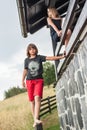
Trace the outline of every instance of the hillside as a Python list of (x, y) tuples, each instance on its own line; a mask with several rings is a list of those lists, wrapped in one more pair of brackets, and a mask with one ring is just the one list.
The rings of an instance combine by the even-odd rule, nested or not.
[[(33, 120), (32, 117), (30, 109), (30, 105), (28, 101), (27, 93), (22, 93), (24, 94), (20, 94), (11, 98), (5, 100), (1, 102), (0, 103), (0, 130), (33, 130), (32, 127)], [(43, 97), (46, 98), (44, 97), (50, 96), (55, 94), (54, 90), (51, 86), (49, 89), (46, 87), (44, 87), (44, 93)], [(44, 120), (45, 122), (45, 117)]]

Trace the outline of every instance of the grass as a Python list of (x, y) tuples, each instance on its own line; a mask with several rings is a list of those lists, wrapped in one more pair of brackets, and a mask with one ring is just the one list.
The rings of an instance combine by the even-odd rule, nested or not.
[(60, 130), (60, 126), (58, 125), (54, 125), (56, 126), (52, 126), (46, 129), (47, 130)]
[[(0, 130), (33, 130), (32, 126), (33, 122), (33, 119), (31, 114), (30, 105), (28, 101), (27, 93), (23, 93), (13, 97), (0, 102)], [(48, 114), (42, 118), (44, 127), (44, 130), (49, 130), (49, 129), (51, 130), (51, 127), (58, 128), (58, 120), (57, 111), (56, 109), (50, 114)], [(52, 87), (49, 88), (49, 89), (46, 87), (44, 87), (44, 93), (43, 98), (46, 98), (47, 96), (51, 96), (55, 94), (55, 93)]]
[[(43, 129), (46, 130), (52, 130), (50, 129), (55, 130), (61, 130), (59, 129), (59, 125), (58, 116), (57, 109), (54, 109), (51, 114), (47, 114), (46, 116), (42, 118), (43, 122)], [(53, 129), (54, 128), (56, 129)]]

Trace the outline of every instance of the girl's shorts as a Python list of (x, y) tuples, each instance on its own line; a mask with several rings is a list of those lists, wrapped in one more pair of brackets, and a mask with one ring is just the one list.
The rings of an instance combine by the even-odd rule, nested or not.
[(43, 92), (43, 83), (44, 83), (43, 79), (35, 79), (33, 80), (26, 80), (26, 84), (28, 95), (30, 101), (33, 101), (35, 96), (38, 96), (42, 98)]

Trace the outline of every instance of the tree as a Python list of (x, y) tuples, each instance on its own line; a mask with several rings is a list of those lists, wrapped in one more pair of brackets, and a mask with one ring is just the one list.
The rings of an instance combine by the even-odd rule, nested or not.
[(56, 81), (55, 73), (54, 64), (53, 64), (50, 62), (45, 62), (43, 65), (43, 72), (44, 84), (49, 86), (51, 84)]
[(27, 89), (21, 88), (20, 89), (17, 85), (17, 87), (13, 87), (4, 92), (5, 98), (5, 99), (19, 94), (27, 91), (25, 90)]

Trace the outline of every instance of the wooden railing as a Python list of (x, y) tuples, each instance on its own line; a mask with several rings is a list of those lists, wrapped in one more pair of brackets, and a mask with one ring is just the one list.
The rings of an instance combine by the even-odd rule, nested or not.
[[(78, 43), (78, 42), (82, 41), (83, 37), (82, 39), (79, 39), (80, 36), (84, 29), (84, 27), (87, 27), (87, 13), (85, 13), (87, 8), (87, 1), (86, 1), (81, 13), (79, 17), (73, 32), (71, 36), (70, 40), (67, 46), (66, 51), (67, 57), (63, 60), (61, 61), (63, 62), (60, 62), (57, 68), (57, 73), (61, 73), (61, 69), (65, 69), (63, 68), (65, 63), (66, 64), (67, 64), (70, 57), (70, 54), (73, 49), (75, 49), (75, 48)], [(85, 36), (85, 33), (84, 34)]]
[[(70, 55), (73, 49), (74, 50), (76, 49), (78, 44), (80, 44), (82, 40), (87, 31), (86, 29), (87, 25), (87, 12), (86, 14), (87, 6), (87, 1), (85, 0), (81, 2), (84, 2), (83, 6), (84, 7), (80, 9), (80, 12), (78, 17), (74, 28), (68, 44), (66, 48), (66, 56), (67, 54), (66, 58), (61, 60), (57, 66), (56, 71), (57, 75), (57, 79), (58, 79), (62, 76), (61, 75), (64, 71), (64, 70), (67, 66), (72, 58), (72, 55)], [(70, 1), (66, 17), (65, 16), (65, 20), (63, 28), (63, 33), (61, 39), (61, 40), (57, 45), (56, 49), (54, 53), (56, 54), (54, 55), (59, 55), (61, 48), (65, 39), (66, 34), (67, 30), (74, 19), (73, 19), (75, 16), (77, 8), (77, 5), (79, 5), (79, 0), (70, 0)], [(84, 30), (86, 30), (86, 31), (81, 39), (80, 37), (81, 35)]]
[(63, 43), (64, 43), (66, 33), (72, 20), (74, 16), (74, 15), (73, 11), (74, 13), (76, 8), (77, 2), (79, 0), (70, 0), (70, 2), (68, 8), (67, 15), (66, 15), (63, 27), (63, 31), (61, 32), (63, 32), (62, 36), (61, 41), (58, 45), (58, 48), (57, 46), (55, 53), (57, 54), (55, 54), (56, 56), (59, 52)]
[(50, 112), (57, 107), (56, 102), (56, 96), (55, 95), (50, 97), (49, 96), (46, 98), (41, 100), (41, 106), (40, 113), (40, 117), (41, 117), (48, 113), (52, 113)]

